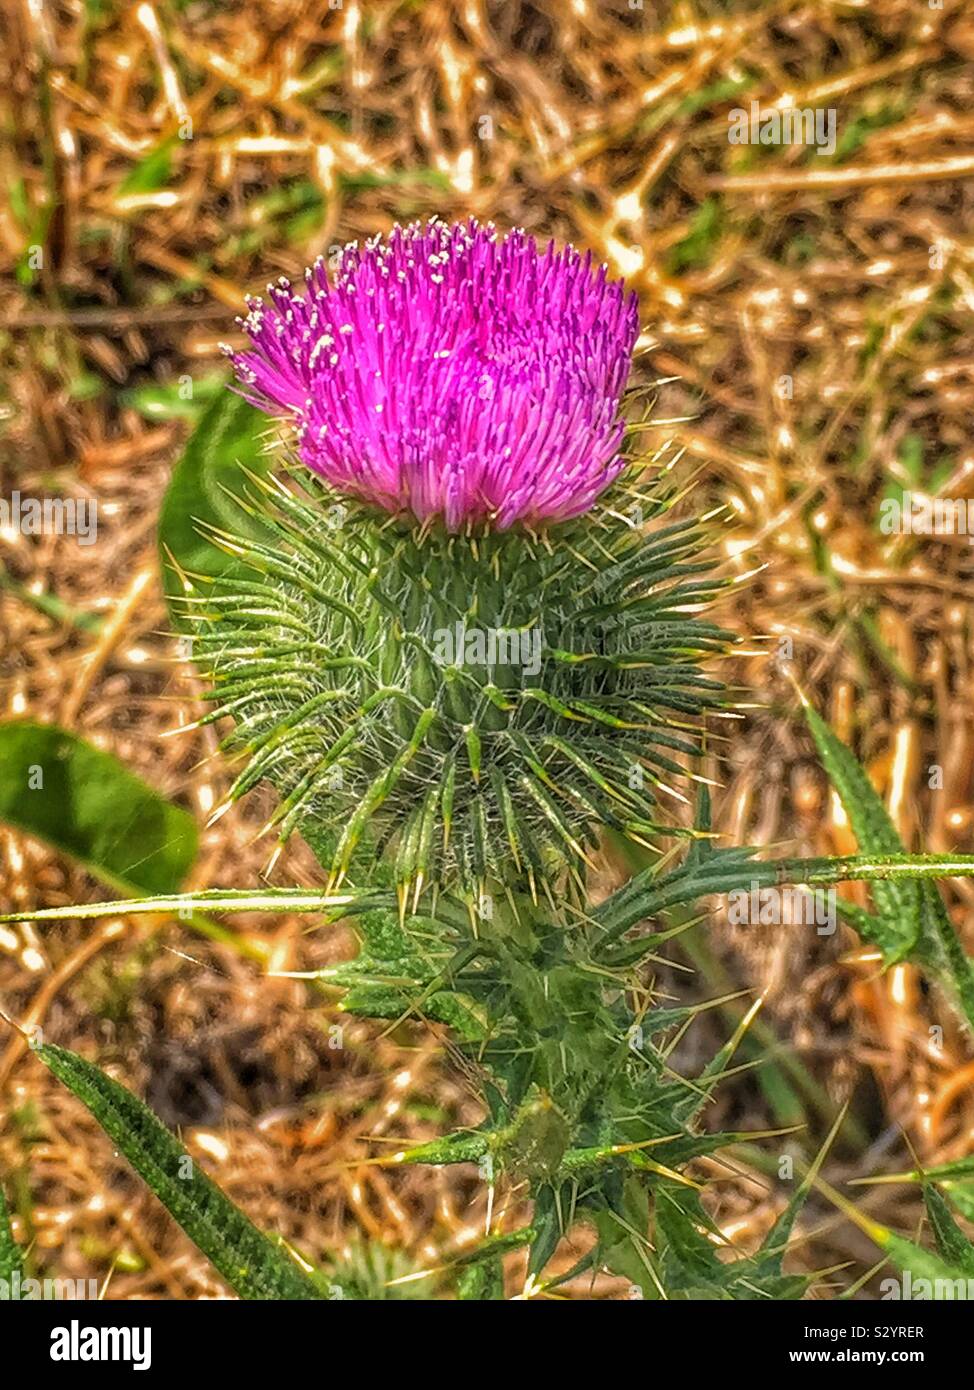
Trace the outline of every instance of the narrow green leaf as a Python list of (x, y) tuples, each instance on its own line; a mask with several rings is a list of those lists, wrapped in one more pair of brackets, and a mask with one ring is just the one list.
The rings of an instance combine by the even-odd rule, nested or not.
[[(675, 906), (750, 885), (801, 884), (816, 886), (848, 881), (924, 880), (974, 876), (974, 855), (891, 855), (779, 860), (768, 862), (747, 860), (746, 853), (717, 851), (711, 858), (714, 866), (690, 876), (680, 870), (665, 876), (638, 876), (637, 892), (629, 893), (636, 879), (599, 906), (590, 916), (606, 929), (605, 941), (610, 942), (641, 920)], [(262, 890), (207, 890), (195, 893), (169, 894), (123, 902), (105, 902), (0, 915), (0, 922), (104, 917), (116, 913), (174, 912), (203, 908), (227, 913), (266, 910), (312, 912), (342, 909), (349, 913), (396, 905), (391, 893), (329, 893), (283, 888)], [(451, 922), (449, 900), (444, 897), (437, 903), (436, 920)], [(650, 951), (661, 937), (646, 936), (645, 948)]]
[(283, 888), (250, 890), (204, 890), (192, 893), (166, 893), (135, 899), (68, 905), (62, 907), (23, 911), (0, 916), (3, 922), (78, 919), (95, 919), (113, 915), (142, 915), (162, 913), (183, 913), (189, 915), (201, 909), (223, 913), (261, 911), (300, 912), (326, 912), (336, 916), (352, 912), (361, 907), (387, 905), (386, 901), (353, 894), (329, 894), (321, 891)]
[(23, 1255), (13, 1236), (3, 1188), (0, 1185), (0, 1279), (9, 1282), (16, 1273), (23, 1274)]
[(0, 570), (0, 588), (14, 595), (17, 599), (56, 623), (70, 626), (89, 633), (98, 633), (104, 625), (104, 617), (99, 614), (81, 610), (66, 602), (55, 593), (36, 593), (25, 583), (18, 582), (4, 570)]
[[(955, 997), (970, 1024), (974, 1027), (974, 964), (967, 956), (955, 932), (942, 898), (934, 883), (885, 882), (876, 882), (871, 890), (878, 913), (874, 916), (855, 913), (855, 926), (864, 939), (878, 944), (888, 965), (909, 955), (928, 970)], [(806, 701), (804, 710), (822, 761), (838, 793), (863, 852), (895, 855), (903, 850), (902, 842), (880, 798), (859, 763)]]
[(388, 1163), (421, 1164), (439, 1166), (463, 1163), (477, 1162), (489, 1151), (489, 1136), (483, 1133), (467, 1133), (457, 1132), (398, 1153)]
[(457, 1296), (460, 1301), (503, 1301), (504, 1295), (503, 1262), (499, 1256), (494, 1255), (479, 1262), (467, 1266), (461, 1273), (457, 1283)]
[(35, 1054), (86, 1107), (198, 1248), (208, 1257), (225, 1280), (243, 1299), (304, 1300), (322, 1298), (320, 1290), (283, 1248), (278, 1247), (251, 1222), (196, 1165), (176, 1139), (140, 1100), (83, 1057), (60, 1047), (44, 1043), (34, 1049)]
[[(904, 847), (885, 806), (865, 772), (849, 749), (838, 738), (810, 704), (805, 702), (804, 712), (823, 765), (841, 801), (863, 853), (900, 853)], [(901, 959), (913, 950), (920, 936), (922, 895), (918, 884), (893, 882), (875, 884), (871, 891), (877, 908), (873, 937), (888, 965)]]
[(950, 1180), (943, 1182), (943, 1189), (952, 1204), (968, 1222), (974, 1222), (974, 1181), (970, 1180), (963, 1181)]
[(967, 1278), (974, 1278), (974, 1246), (963, 1233), (951, 1214), (946, 1200), (935, 1186), (927, 1183), (924, 1187), (924, 1200), (939, 1253), (943, 1259), (960, 1270)]
[(881, 1237), (874, 1237), (881, 1248), (886, 1250), (895, 1266), (903, 1273), (909, 1273), (912, 1279), (929, 1281), (932, 1287), (932, 1297), (952, 1298), (954, 1294), (945, 1292), (947, 1288), (955, 1289), (958, 1280), (967, 1288), (967, 1277), (962, 1269), (889, 1230), (884, 1230)]
[(537, 1282), (543, 1270), (555, 1252), (563, 1233), (556, 1191), (551, 1185), (545, 1183), (536, 1194), (532, 1225), (534, 1234), (531, 1245), (528, 1266), (528, 1277)]
[[(815, 886), (851, 881), (908, 883), (943, 878), (974, 876), (974, 855), (880, 854), (757, 861), (751, 849), (718, 850), (700, 862), (663, 875), (655, 868), (641, 872), (603, 903), (590, 915), (605, 930), (604, 945), (612, 943), (640, 921), (651, 918), (672, 907), (737, 889), (792, 884)], [(652, 949), (653, 937), (645, 937), (646, 950)]]

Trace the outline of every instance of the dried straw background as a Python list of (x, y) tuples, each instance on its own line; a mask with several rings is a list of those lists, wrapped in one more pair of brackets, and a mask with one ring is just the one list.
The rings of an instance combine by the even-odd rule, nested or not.
[[(0, 22), (0, 440), (2, 489), (97, 497), (99, 544), (1, 536), (0, 710), (63, 722), (115, 753), (204, 820), (227, 786), (205, 736), (162, 737), (198, 713), (193, 675), (175, 661), (154, 570), (156, 508), (187, 425), (137, 409), (138, 387), (214, 373), (244, 295), (339, 243), (414, 217), (475, 215), (589, 246), (642, 294), (641, 381), (659, 381), (660, 434), (699, 476), (694, 505), (729, 504), (736, 524), (718, 539), (728, 571), (759, 574), (737, 588), (728, 619), (746, 641), (732, 673), (755, 706), (716, 759), (719, 826), (735, 839), (807, 852), (849, 851), (853, 842), (812, 758), (777, 643), (794, 640), (793, 672), (870, 768), (907, 841), (933, 850), (973, 848), (971, 548), (965, 540), (882, 537), (874, 523), (879, 497), (918, 457), (946, 496), (970, 488), (974, 278), (974, 15), (962, 0), (773, 0), (629, 5), (628, 0), (334, 0), (227, 3), (6, 0)], [(426, 1137), (478, 1108), (425, 1029), (388, 1036), (347, 1020), (343, 1050), (327, 1047), (333, 1015), (292, 982), (265, 979), (232, 953), (187, 936), (176, 924), (108, 920), (102, 928), (0, 931), (0, 999), (11, 1012), (97, 1059), (146, 1095), (248, 1212), (317, 1255), (371, 1234), (423, 1266), (471, 1238), (484, 1217), (479, 1183), (358, 1165), (392, 1136)], [(727, 985), (766, 990), (770, 1025), (829, 1103), (852, 1095), (863, 1138), (836, 1151), (832, 1180), (906, 1164), (905, 1135), (924, 1160), (966, 1154), (974, 1131), (974, 1067), (969, 1046), (909, 966), (884, 976), (850, 936), (728, 926), (715, 918), (701, 975), (664, 971), (664, 988), (703, 997)], [(17, 1227), (46, 1273), (108, 1279), (108, 1297), (194, 1297), (219, 1291), (205, 1264), (86, 1119), (10, 1036), (0, 1038), (0, 1167), (17, 1200)], [(802, 148), (744, 151), (728, 143), (728, 110), (752, 101), (834, 108), (840, 145), (832, 158)], [(0, 830), (1, 895), (13, 907), (60, 904), (99, 890), (40, 846)], [(253, 840), (266, 806), (247, 804), (206, 833), (196, 881), (210, 885), (257, 883), (268, 847)], [(745, 1247), (772, 1221), (781, 1191), (744, 1165), (711, 1168), (713, 1206), (730, 1239)], [(857, 1261), (819, 1290), (829, 1297), (874, 1258), (826, 1205), (811, 1205), (796, 1263), (812, 1268)], [(246, 928), (273, 943), (277, 968), (308, 968), (347, 946), (289, 921), (258, 919)], [(725, 1094), (713, 1122), (769, 1123), (754, 1079), (745, 1076)], [(109, 618), (97, 638), (36, 611), (39, 593)], [(865, 1205), (907, 1230), (917, 1218), (909, 1197), (881, 1188)], [(974, 950), (974, 889), (951, 885), (954, 922)], [(275, 868), (278, 882), (312, 882), (311, 857), (298, 845)], [(930, 1046), (930, 1024), (948, 1024), (943, 1049)], [(24, 272), (34, 244), (43, 244), (43, 268)], [(929, 790), (931, 765), (944, 768), (943, 789)], [(702, 1054), (718, 1024), (693, 1034)], [(809, 1144), (823, 1132), (812, 1106)]]

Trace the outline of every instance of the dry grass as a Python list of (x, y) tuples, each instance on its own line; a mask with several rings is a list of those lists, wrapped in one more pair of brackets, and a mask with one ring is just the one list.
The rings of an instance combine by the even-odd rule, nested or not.
[[(99, 545), (3, 536), (3, 710), (73, 725), (205, 819), (227, 782), (203, 733), (163, 740), (163, 732), (195, 717), (193, 675), (174, 662), (153, 566), (156, 508), (187, 423), (147, 412), (138, 388), (213, 373), (244, 293), (396, 218), (473, 214), (589, 246), (642, 293), (642, 380), (660, 379), (660, 428), (700, 471), (699, 503), (728, 502), (736, 519), (721, 556), (730, 572), (763, 571), (738, 591), (730, 620), (756, 655), (737, 658), (735, 676), (759, 705), (722, 752), (719, 826), (735, 841), (844, 853), (854, 842), (816, 767), (777, 650), (793, 639), (793, 671), (875, 774), (907, 843), (937, 850), (974, 848), (971, 601), (974, 561), (966, 540), (883, 537), (874, 522), (883, 491), (898, 481), (962, 497), (974, 466), (969, 431), (973, 400), (974, 20), (963, 0), (657, 4), (448, 0), (240, 3), (8, 3), (0, 21), (2, 43), (0, 205), (0, 394), (3, 488), (98, 496)], [(176, 928), (117, 921), (104, 927), (0, 933), (0, 999), (60, 1042), (86, 1050), (146, 1093), (250, 1213), (316, 1253), (365, 1232), (427, 1260), (478, 1226), (484, 1199), (476, 1183), (360, 1167), (365, 1135), (428, 1135), (475, 1108), (423, 1030), (380, 1040), (376, 1030), (348, 1023), (343, 1050), (327, 1047), (332, 1014), (293, 982), (260, 980), (252, 967)], [(808, 1080), (810, 1134), (821, 1134), (820, 1103), (852, 1096), (862, 1141), (837, 1152), (837, 1179), (903, 1159), (903, 1132), (925, 1160), (968, 1153), (974, 1133), (974, 1068), (968, 1043), (950, 1027), (938, 1052), (928, 1029), (948, 1016), (907, 965), (882, 976), (853, 940), (716, 924), (696, 988), (703, 995), (730, 982), (767, 989), (772, 1022)], [(215, 1287), (200, 1258), (119, 1165), (78, 1108), (9, 1040), (0, 1051), (0, 1164), (17, 1191), (18, 1225), (48, 1272), (111, 1278), (109, 1296), (196, 1296)], [(840, 146), (832, 159), (800, 147), (752, 150), (728, 144), (728, 110), (751, 101), (835, 108)], [(0, 830), (5, 897), (15, 906), (66, 902), (94, 888), (41, 848)], [(198, 883), (255, 883), (267, 851), (253, 840), (262, 808), (250, 804), (205, 834)], [(744, 1245), (774, 1216), (765, 1184), (721, 1170), (715, 1210)], [(319, 963), (343, 944), (270, 920), (252, 924), (285, 969)], [(808, 1267), (871, 1259), (846, 1226), (813, 1206)], [(99, 636), (36, 611), (39, 593), (110, 619)], [(746, 1078), (722, 1100), (723, 1111), (767, 1124), (767, 1098)], [(957, 928), (974, 950), (974, 888), (957, 883), (949, 894)], [(309, 882), (315, 866), (299, 845), (275, 869), (280, 881)], [(884, 1188), (873, 1208), (908, 1227), (916, 1208)], [(943, 789), (928, 789), (933, 764), (943, 768)]]

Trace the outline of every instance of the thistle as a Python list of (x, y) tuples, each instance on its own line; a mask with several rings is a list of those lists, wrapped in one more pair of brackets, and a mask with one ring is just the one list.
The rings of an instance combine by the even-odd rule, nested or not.
[[(644, 1019), (629, 1006), (645, 944), (617, 943), (613, 918), (588, 903), (585, 874), (600, 835), (608, 828), (645, 845), (674, 828), (661, 804), (687, 769), (702, 716), (722, 703), (721, 686), (700, 671), (700, 659), (724, 647), (725, 633), (696, 615), (716, 591), (695, 520), (665, 522), (671, 488), (633, 452), (621, 406), (637, 332), (635, 301), (572, 250), (541, 252), (523, 233), (435, 223), (345, 250), (333, 285), (320, 264), (308, 272), (303, 294), (282, 283), (242, 321), (253, 347), (230, 355), (243, 395), (282, 422), (292, 446), (283, 477), (250, 477), (248, 539), (215, 533), (235, 562), (198, 603), (196, 656), (213, 681), (211, 720), (232, 717), (228, 747), (246, 756), (231, 801), (266, 779), (280, 795), (273, 819), (282, 841), (299, 828), (329, 872), (328, 892), (345, 878), (370, 891), (347, 900), (362, 941), (357, 959), (327, 973), (350, 1012), (398, 1021), (414, 1013), (451, 1025), (455, 1057), (483, 1091), (487, 1120), (392, 1162), (477, 1162), (486, 1181), (523, 1182), (534, 1201), (528, 1275), (537, 1280), (574, 1212), (596, 1225), (597, 1255), (652, 1292), (660, 1275), (647, 1267), (626, 1223), (645, 1225), (649, 1190), (660, 1184), (659, 1248), (703, 1239), (706, 1217), (677, 1167), (719, 1142), (696, 1133), (694, 1119), (731, 1052), (694, 1086), (669, 1075), (658, 1031), (674, 1023), (673, 1011)], [(737, 1284), (785, 1288), (774, 1256), (734, 1271)], [(383, 878), (398, 890), (399, 921), (384, 900)], [(475, 1277), (466, 1296), (491, 1296)], [(689, 1275), (668, 1267), (673, 1287)]]
[(635, 300), (573, 250), (540, 249), (520, 231), (501, 239), (490, 227), (433, 223), (345, 249), (333, 284), (321, 262), (307, 272), (301, 294), (283, 281), (242, 320), (254, 346), (230, 356), (244, 395), (283, 421), (294, 445), (286, 479), (256, 484), (252, 498), (262, 538), (232, 545), (241, 563), (199, 608), (196, 655), (213, 678), (214, 717), (233, 716), (231, 747), (248, 755), (231, 800), (267, 778), (280, 794), (273, 820), (283, 841), (297, 827), (326, 858), (333, 886), (352, 874), (362, 844), (388, 860), (404, 907), (430, 884), (456, 892), (472, 906), (497, 891), (581, 901), (592, 848), (604, 827), (646, 843), (668, 820), (659, 805), (693, 754), (699, 716), (720, 702), (720, 686), (698, 670), (699, 658), (723, 646), (724, 633), (693, 615), (718, 587), (700, 558), (700, 527), (691, 519), (647, 530), (668, 504), (665, 487), (638, 480), (644, 465), (627, 451), (621, 404), (638, 327)]
[[(664, 523), (668, 488), (633, 451), (621, 408), (636, 332), (635, 304), (573, 251), (538, 250), (524, 235), (433, 223), (345, 253), (334, 286), (317, 265), (302, 296), (281, 284), (245, 320), (254, 346), (232, 357), (245, 396), (282, 420), (293, 446), (282, 478), (253, 474), (238, 529), (207, 531), (229, 558), (205, 591), (163, 540), (197, 630), (196, 655), (213, 680), (213, 720), (230, 717), (229, 746), (246, 755), (232, 798), (265, 779), (277, 787), (280, 837), (299, 827), (331, 875), (325, 891), (281, 888), (174, 895), (11, 914), (6, 921), (183, 909), (207, 935), (224, 930), (198, 912), (286, 908), (351, 918), (360, 953), (316, 978), (343, 991), (342, 1008), (373, 1019), (432, 1019), (450, 1028), (450, 1053), (483, 1098), (483, 1123), (371, 1162), (476, 1165), (489, 1191), (485, 1239), (415, 1278), (444, 1275), (462, 1299), (503, 1297), (505, 1252), (528, 1247), (524, 1295), (546, 1293), (587, 1268), (622, 1273), (648, 1298), (801, 1298), (811, 1282), (782, 1265), (794, 1223), (842, 1117), (756, 1252), (740, 1257), (708, 1213), (685, 1166), (732, 1143), (775, 1135), (705, 1133), (701, 1119), (758, 1007), (695, 1078), (679, 1075), (672, 1051), (705, 1004), (654, 1007), (649, 969), (662, 942), (693, 925), (707, 896), (751, 886), (875, 879), (875, 914), (854, 908), (856, 926), (890, 964), (912, 956), (953, 993), (968, 1022), (974, 1021), (974, 971), (928, 876), (974, 872), (974, 856), (913, 860), (852, 753), (811, 713), (812, 733), (864, 852), (864, 858), (757, 861), (750, 850), (713, 845), (705, 787), (683, 862), (659, 857), (598, 905), (584, 894), (588, 853), (606, 827), (645, 844), (670, 826), (657, 808), (694, 753), (698, 723), (722, 698), (698, 662), (724, 645), (724, 633), (695, 615), (715, 591), (694, 521)], [(79, 1097), (242, 1298), (374, 1297), (388, 1281), (367, 1259), (327, 1275), (269, 1242), (185, 1156), (179, 1143), (136, 1098), (81, 1057), (36, 1040), (36, 1055)], [(210, 501), (201, 463), (207, 451), (230, 458), (220, 411), (208, 413), (171, 486), (161, 529), (186, 543), (186, 495)], [(972, 1258), (942, 1199), (926, 1196), (946, 1272)], [(933, 1257), (840, 1201), (891, 1259), (908, 1269)], [(568, 1275), (549, 1269), (561, 1236), (578, 1220), (594, 1228), (595, 1240)], [(495, 1185), (528, 1195), (533, 1214), (521, 1229), (493, 1229)], [(20, 1260), (0, 1207), (0, 1263)], [(510, 901), (488, 930), (481, 920), (497, 889)], [(360, 889), (333, 892), (347, 875)]]

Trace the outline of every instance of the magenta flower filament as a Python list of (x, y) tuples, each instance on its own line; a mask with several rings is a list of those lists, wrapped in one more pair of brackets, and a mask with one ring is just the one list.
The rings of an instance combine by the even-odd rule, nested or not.
[(491, 226), (429, 222), (344, 248), (333, 284), (321, 259), (306, 272), (303, 294), (283, 280), (269, 290), (270, 303), (251, 299), (244, 325), (254, 347), (229, 354), (246, 397), (270, 414), (294, 421), (300, 460), (339, 491), (397, 514), (410, 514), (421, 522), (440, 517), (451, 532), (478, 523), (502, 530), (519, 521), (533, 527), (568, 519), (586, 511), (623, 468), (621, 403), (638, 329), (637, 299), (572, 248), (542, 250), (519, 229), (501, 238)]

